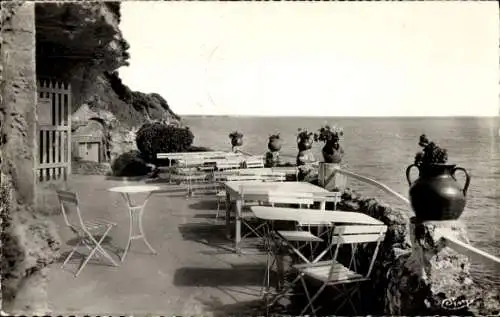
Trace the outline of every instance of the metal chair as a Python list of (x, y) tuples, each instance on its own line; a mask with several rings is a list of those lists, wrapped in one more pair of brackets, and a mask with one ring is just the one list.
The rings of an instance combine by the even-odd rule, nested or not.
[[(387, 228), (385, 225), (350, 225), (348, 226), (338, 226), (334, 228), (330, 246), (336, 246), (334, 255), (332, 259), (328, 261), (319, 261), (314, 263), (310, 263), (294, 265), (293, 268), (299, 272), (298, 278), (301, 282), (308, 300), (308, 303), (300, 313), (302, 316), (310, 307), (314, 316), (316, 314), (317, 308), (313, 306), (314, 302), (327, 286), (333, 287), (341, 293), (332, 301), (344, 296), (343, 302), (337, 307), (337, 311), (343, 307), (347, 301), (350, 303), (354, 315), (357, 314), (355, 304), (351, 301), (351, 297), (360, 290), (355, 287), (357, 283), (369, 280), (378, 252), (380, 244), (384, 239)], [(337, 258), (340, 246), (347, 244), (356, 246), (361, 243), (376, 243), (370, 263), (369, 267), (366, 273), (362, 273), (356, 268), (355, 253), (356, 247), (351, 248), (351, 258), (347, 266), (337, 261)], [(318, 281), (321, 285), (317, 292), (312, 296), (309, 292), (305, 281), (305, 277)]]
[(249, 169), (252, 168), (264, 168), (264, 158), (261, 156), (253, 156), (246, 158), (246, 160), (244, 162), (244, 166)]
[[(281, 239), (288, 239), (291, 247), (296, 244), (298, 249), (302, 248), (303, 246), (313, 242), (323, 241), (309, 232), (311, 230), (304, 230), (303, 226), (309, 228), (309, 224), (296, 224), (296, 230), (279, 231), (280, 237), (276, 236), (277, 232), (274, 232), (273, 223), (268, 223), (267, 234), (267, 241), (266, 245), (267, 249), (266, 266), (266, 272), (264, 278), (266, 282), (264, 284), (266, 289), (266, 293), (268, 293), (269, 286), (270, 272), (274, 264), (277, 264), (274, 253), (283, 246), (273, 248), (273, 246), (282, 245), (279, 241)], [(308, 209), (314, 202), (312, 193), (298, 193), (279, 191), (272, 190), (274, 191), (269, 191), (269, 195), (267, 201), (271, 206), (276, 207), (279, 205), (298, 205), (299, 207), (304, 206)]]
[(241, 219), (242, 224), (250, 230), (248, 233), (241, 237), (241, 241), (252, 234), (253, 234), (259, 238), (263, 238), (263, 233), (261, 232), (266, 224), (265, 222), (260, 222), (254, 225), (249, 221), (257, 219), (251, 210), (248, 210), (250, 206), (255, 205), (259, 205), (263, 202), (268, 201), (268, 191), (257, 187), (255, 188), (246, 188), (242, 193), (242, 199), (244, 203), (242, 212)]
[[(85, 259), (75, 274), (75, 278), (80, 274), (82, 270), (95, 253), (97, 251), (111, 262), (115, 266), (119, 266), (108, 253), (104, 249), (101, 244), (105, 239), (112, 228), (116, 226), (115, 223), (103, 220), (84, 221), (79, 206), (79, 200), (77, 194), (69, 191), (57, 190), (57, 195), (60, 203), (60, 207), (64, 218), (65, 223), (68, 227), (78, 238), (78, 242), (63, 262), (61, 268), (63, 268), (74, 254), (80, 246), (84, 246), (90, 250), (90, 252)], [(67, 209), (65, 208), (69, 205), (73, 205), (75, 207), (77, 219), (71, 219)], [(95, 239), (97, 234), (102, 234), (99, 240)]]

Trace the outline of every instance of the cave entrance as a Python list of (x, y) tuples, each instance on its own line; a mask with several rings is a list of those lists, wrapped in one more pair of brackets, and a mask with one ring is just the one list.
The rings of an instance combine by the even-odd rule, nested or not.
[(60, 81), (45, 79), (39, 79), (37, 83), (37, 114), (38, 118), (37, 123), (38, 147), (36, 163), (36, 177), (38, 182), (43, 182), (63, 180), (66, 181), (71, 171), (71, 89), (70, 85)]

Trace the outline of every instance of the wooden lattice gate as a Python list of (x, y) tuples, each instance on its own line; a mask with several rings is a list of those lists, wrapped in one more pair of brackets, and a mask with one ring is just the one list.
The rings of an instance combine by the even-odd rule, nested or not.
[(38, 122), (37, 126), (38, 136), (38, 154), (36, 170), (38, 182), (45, 182), (55, 180), (66, 180), (71, 172), (71, 90), (70, 85), (52, 80), (39, 80), (37, 90), (38, 97), (37, 102), (37, 108)]

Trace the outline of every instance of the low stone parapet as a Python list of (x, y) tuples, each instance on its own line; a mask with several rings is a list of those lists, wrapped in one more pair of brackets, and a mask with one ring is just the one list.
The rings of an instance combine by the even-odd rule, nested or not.
[[(372, 314), (411, 315), (498, 315), (500, 311), (500, 295), (498, 290), (489, 289), (474, 282), (470, 272), (470, 259), (444, 245), (439, 234), (439, 229), (445, 229), (461, 241), (468, 243), (466, 226), (460, 221), (419, 222), (414, 218), (410, 219), (407, 212), (393, 208), (372, 198), (365, 198), (348, 188), (342, 195), (342, 200), (338, 205), (338, 209), (365, 213), (383, 222), (388, 226), (388, 232), (379, 252), (370, 281), (362, 286), (363, 305)], [(360, 247), (357, 256), (361, 265), (367, 265), (369, 252)]]

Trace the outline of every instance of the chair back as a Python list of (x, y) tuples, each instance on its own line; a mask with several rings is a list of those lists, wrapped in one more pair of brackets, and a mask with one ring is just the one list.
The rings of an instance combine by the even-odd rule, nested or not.
[(248, 176), (257, 177), (263, 181), (278, 182), (282, 182), (286, 180), (286, 174), (282, 172), (278, 172), (266, 171), (268, 172), (263, 171), (259, 171), (255, 173), (254, 173), (250, 170), (246, 169), (245, 171), (242, 171), (238, 174), (241, 176)]
[[(354, 258), (357, 245), (361, 243), (377, 243), (372, 254), (369, 267), (364, 277), (368, 279), (370, 277), (376, 257), (379, 251), (380, 243), (384, 240), (387, 229), (387, 225), (342, 225), (340, 226), (336, 226), (333, 230), (331, 239), (331, 243), (336, 246), (333, 261), (336, 262), (340, 246), (347, 244), (352, 245), (350, 267), (354, 261)], [(330, 275), (334, 274), (330, 271)]]
[(299, 169), (299, 168), (295, 166), (291, 166), (289, 167), (275, 167), (271, 168), (273, 172), (277, 172), (284, 173), (286, 178), (286, 175), (293, 175), (295, 176), (295, 180), (298, 181)]
[(82, 215), (79, 206), (79, 201), (78, 196), (75, 192), (60, 190), (56, 190), (60, 206), (64, 219), (65, 223), (71, 230), (75, 231), (85, 230), (85, 227)]
[(244, 163), (247, 169), (248, 168), (264, 168), (264, 158), (261, 156), (253, 156), (246, 158)]
[(216, 166), (217, 170), (222, 171), (227, 170), (240, 169), (241, 167), (241, 162), (236, 160), (221, 160), (223, 161), (218, 161), (216, 162)]
[(342, 192), (335, 191), (333, 192), (316, 193), (314, 194), (315, 198), (315, 201), (326, 202), (333, 202), (334, 206), (334, 210), (338, 209), (337, 208), (337, 204), (342, 201), (341, 200)]
[(204, 165), (206, 161), (204, 158), (200, 157), (183, 157), (180, 161), (180, 165), (186, 167), (197, 167), (202, 166)]
[(222, 151), (209, 151), (207, 152), (180, 152), (162, 153), (158, 153), (157, 156), (158, 159), (179, 159), (185, 157), (193, 157), (197, 156), (202, 157), (210, 157), (221, 156), (230, 155), (233, 153), (230, 153)]
[(269, 191), (269, 203), (274, 206), (276, 204), (294, 204), (305, 205), (309, 206), (314, 204), (314, 198), (312, 193), (299, 193), (284, 191)]
[(241, 196), (243, 201), (259, 201), (261, 202), (268, 201), (269, 197), (269, 191), (267, 188), (263, 188), (258, 186), (244, 186), (246, 187), (242, 187)]
[(226, 181), (262, 181), (263, 179), (261, 175), (228, 175), (224, 176)]
[(274, 172), (273, 173), (267, 174), (263, 174), (262, 176), (264, 181), (277, 182), (282, 182), (286, 181), (286, 173)]

